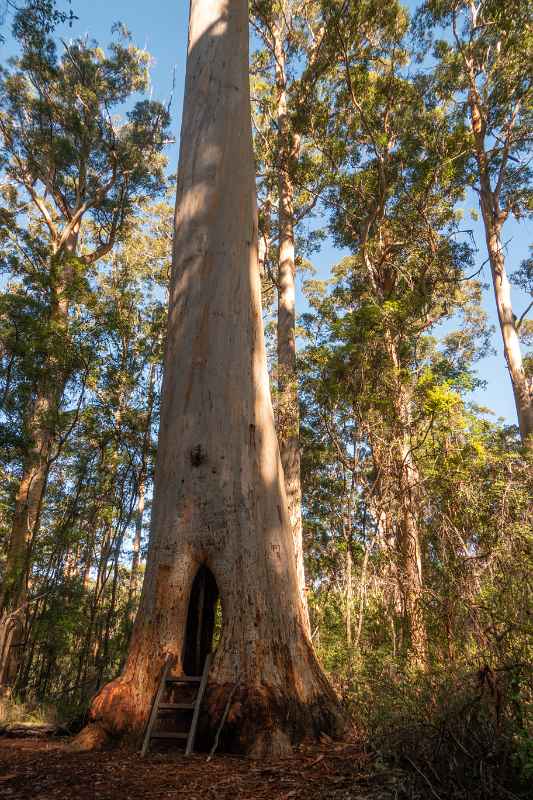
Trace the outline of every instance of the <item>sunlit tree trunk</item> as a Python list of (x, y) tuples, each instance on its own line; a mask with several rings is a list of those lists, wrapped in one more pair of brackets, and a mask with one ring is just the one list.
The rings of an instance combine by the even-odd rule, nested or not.
[(479, 195), (498, 317), (502, 337), (504, 353), (512, 384), (519, 427), (522, 440), (526, 446), (533, 449), (533, 382), (527, 375), (524, 368), (516, 317), (513, 313), (510, 282), (506, 270), (501, 236), (502, 226), (508, 214), (500, 208), (500, 187), (492, 186), (485, 140), (485, 121), (477, 92), (473, 89), (469, 95), (469, 108), (475, 146), (475, 152), (479, 178)]
[(282, 12), (273, 25), (277, 103), (278, 147), (278, 217), (279, 239), (277, 336), (278, 403), (277, 408), (277, 430), (289, 512), (294, 542), (298, 579), (303, 607), (307, 611), (303, 549), (301, 502), (301, 462), (299, 436), (298, 378), (296, 360), (296, 314), (295, 299), (296, 289), (294, 223), (294, 193), (291, 172), (299, 147), (299, 139), (292, 131), (288, 115), (285, 40), (285, 16)]
[(211, 668), (204, 715), (212, 730), (218, 724), (230, 693), (234, 691), (225, 732), (225, 746), (244, 753), (281, 753), (305, 736), (336, 732), (343, 726), (336, 699), (313, 653), (298, 585), (293, 543), (271, 403), (262, 326), (257, 245), (257, 227), (248, 76), (248, 8), (246, 0), (191, 0), (189, 45), (177, 191), (174, 253), (151, 533), (143, 590), (124, 672), (96, 696), (90, 711), (90, 724), (77, 739), (78, 747), (95, 747), (112, 737), (139, 744), (166, 655), (176, 656), (175, 672), (183, 670), (187, 614), (193, 580), (202, 566), (209, 567), (220, 592), (223, 619), (221, 638)]

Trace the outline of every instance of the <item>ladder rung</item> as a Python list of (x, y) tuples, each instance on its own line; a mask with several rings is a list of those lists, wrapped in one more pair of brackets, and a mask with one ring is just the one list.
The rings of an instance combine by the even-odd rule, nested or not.
[(201, 677), (195, 676), (188, 676), (172, 677), (173, 676), (165, 678), (167, 683), (201, 683)]
[(190, 710), (194, 709), (195, 703), (160, 703), (158, 709), (159, 710)]
[(151, 737), (153, 739), (179, 739), (186, 740), (189, 734), (182, 732), (165, 732), (152, 732)]

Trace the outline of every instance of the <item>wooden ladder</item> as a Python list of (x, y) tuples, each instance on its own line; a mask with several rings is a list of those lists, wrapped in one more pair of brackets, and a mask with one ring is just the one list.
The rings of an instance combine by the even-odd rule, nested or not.
[[(168, 656), (165, 663), (160, 683), (155, 696), (149, 720), (147, 726), (140, 755), (145, 756), (148, 751), (152, 740), (172, 739), (177, 740), (186, 740), (185, 754), (190, 755), (193, 751), (194, 743), (201, 705), (207, 682), (212, 654), (208, 654), (205, 661), (202, 676), (186, 676), (174, 677), (169, 674), (174, 660), (174, 656)], [(171, 711), (182, 712), (186, 714), (192, 712), (192, 717), (188, 732), (160, 731), (154, 728), (156, 722), (160, 717), (160, 711), (166, 712)], [(198, 687), (194, 700), (189, 702), (169, 702), (163, 701), (163, 696), (167, 688), (180, 684), (191, 687)]]

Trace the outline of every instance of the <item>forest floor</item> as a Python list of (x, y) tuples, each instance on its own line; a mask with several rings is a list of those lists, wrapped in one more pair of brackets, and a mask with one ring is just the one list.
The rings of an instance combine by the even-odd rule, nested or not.
[(0, 797), (6, 800), (150, 800), (270, 800), (378, 800), (404, 796), (402, 790), (405, 773), (379, 767), (375, 758), (356, 743), (334, 743), (328, 740), (318, 746), (303, 747), (285, 759), (258, 761), (234, 756), (216, 755), (207, 763), (205, 755), (195, 755), (187, 758), (180, 752), (154, 753), (141, 760), (139, 754), (117, 750), (103, 753), (82, 753), (70, 751), (67, 739), (20, 739), (0, 738)]

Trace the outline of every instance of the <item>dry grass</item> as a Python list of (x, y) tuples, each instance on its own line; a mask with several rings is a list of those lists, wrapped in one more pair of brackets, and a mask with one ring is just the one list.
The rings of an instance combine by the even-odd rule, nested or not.
[(57, 711), (53, 706), (29, 700), (23, 702), (9, 693), (0, 698), (0, 728), (8, 728), (12, 726), (32, 725), (36, 727), (41, 726), (53, 726), (59, 723)]

